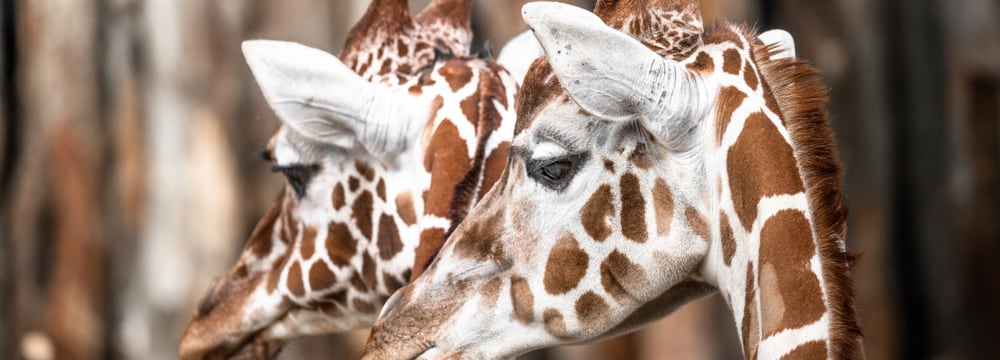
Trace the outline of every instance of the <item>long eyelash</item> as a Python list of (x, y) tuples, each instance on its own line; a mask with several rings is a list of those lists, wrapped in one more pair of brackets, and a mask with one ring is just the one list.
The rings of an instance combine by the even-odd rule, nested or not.
[(269, 149), (263, 149), (258, 152), (258, 156), (261, 160), (265, 161), (272, 162), (274, 161), (273, 152)]
[(294, 164), (285, 166), (277, 165), (272, 167), (271, 172), (280, 172), (284, 174), (289, 184), (292, 188), (298, 198), (300, 199), (304, 196), (308, 184), (311, 179), (319, 170), (319, 165), (313, 164)]

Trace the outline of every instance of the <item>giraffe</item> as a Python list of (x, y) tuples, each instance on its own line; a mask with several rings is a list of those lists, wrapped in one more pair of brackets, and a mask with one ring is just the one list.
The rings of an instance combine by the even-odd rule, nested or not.
[(236, 264), (207, 291), (181, 339), (181, 358), (268, 357), (276, 355), (286, 340), (299, 336), (337, 332), (370, 326), (387, 296), (421, 272), (449, 232), (496, 181), (502, 171), (513, 130), (515, 92), (520, 80), (493, 60), (470, 55), (470, 0), (434, 0), (416, 16), (411, 16), (407, 0), (374, 0), (350, 33), (339, 57), (295, 43), (263, 40), (244, 41), (243, 52), (266, 101), (282, 121), (263, 154), (287, 179), (287, 185), (254, 229)]
[(495, 187), (460, 224), (423, 275), (394, 294), (385, 305), (365, 345), (365, 359), (456, 358), (508, 358), (533, 349), (590, 341), (629, 332), (661, 317), (693, 299), (719, 290), (734, 316), (746, 359), (862, 359), (862, 338), (855, 316), (845, 233), (846, 208), (840, 192), (841, 174), (825, 110), (826, 91), (816, 71), (794, 57), (793, 41), (786, 32), (770, 32), (760, 38), (743, 25), (723, 23), (705, 31), (697, 0), (600, 0), (593, 13), (560, 3), (526, 3), (521, 13), (547, 55), (530, 66), (519, 95), (518, 118), (507, 167)]

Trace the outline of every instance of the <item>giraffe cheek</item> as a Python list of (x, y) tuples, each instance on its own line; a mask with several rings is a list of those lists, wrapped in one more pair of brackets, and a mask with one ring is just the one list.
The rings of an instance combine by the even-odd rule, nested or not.
[(586, 273), (589, 257), (587, 253), (580, 247), (578, 242), (571, 234), (567, 232), (556, 242), (555, 246), (550, 253), (546, 265), (543, 281), (546, 291), (550, 294), (557, 295), (566, 293), (577, 287), (577, 286)]

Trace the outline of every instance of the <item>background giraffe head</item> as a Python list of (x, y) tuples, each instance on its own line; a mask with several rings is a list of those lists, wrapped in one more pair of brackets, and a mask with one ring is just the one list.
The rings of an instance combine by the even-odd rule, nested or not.
[(506, 161), (507, 147), (513, 130), (515, 78), (492, 60), (470, 56), (469, 0), (436, 0), (413, 18), (406, 0), (375, 0), (351, 32), (339, 57), (294, 43), (257, 40), (243, 43), (245, 57), (267, 101), (283, 123), (269, 143), (265, 156), (289, 180), (286, 188), (254, 230), (235, 266), (209, 290), (184, 334), (180, 347), (181, 358), (275, 355), (286, 338), (348, 330), (369, 326), (386, 298), (423, 269), (450, 230), (497, 179)]
[(858, 341), (843, 243), (843, 208), (839, 199), (839, 169), (822, 108), (826, 94), (815, 72), (793, 59), (790, 37), (784, 32), (768, 33), (764, 42), (739, 26), (726, 25), (704, 32), (697, 1), (599, 1), (594, 14), (566, 5), (542, 2), (525, 5), (523, 14), (548, 56), (535, 62), (525, 78), (509, 164), (499, 183), (456, 230), (423, 277), (398, 291), (387, 303), (366, 345), (366, 356), (379, 359), (434, 357), (505, 358), (536, 348), (591, 340), (623, 333), (660, 318), (688, 300), (720, 289), (740, 323), (747, 358), (825, 358), (829, 347), (832, 358), (857, 357)]

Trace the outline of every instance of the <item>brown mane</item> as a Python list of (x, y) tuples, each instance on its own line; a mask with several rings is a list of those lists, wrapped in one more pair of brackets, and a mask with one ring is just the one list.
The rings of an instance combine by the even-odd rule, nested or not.
[[(826, 87), (818, 71), (803, 60), (795, 59), (770, 59), (777, 50), (756, 40), (752, 46), (752, 55), (761, 75), (766, 92), (769, 87), (781, 111), (783, 120), (791, 135), (794, 150), (806, 187), (810, 210), (814, 219), (814, 231), (819, 243), (828, 308), (832, 315), (831, 322), (830, 357), (836, 359), (854, 359), (863, 358), (861, 338), (862, 334), (855, 314), (853, 282), (848, 272), (854, 257), (841, 250), (839, 243), (846, 240), (846, 220), (848, 209), (841, 192), (842, 182), (842, 171), (825, 106), (828, 100)], [(743, 29), (745, 39), (757, 39), (754, 32)]]

